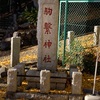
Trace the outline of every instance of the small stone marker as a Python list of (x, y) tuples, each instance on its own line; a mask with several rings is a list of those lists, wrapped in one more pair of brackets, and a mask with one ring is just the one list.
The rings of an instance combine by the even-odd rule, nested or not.
[(82, 93), (82, 88), (81, 90), (82, 86), (82, 73), (80, 72), (73, 72), (72, 77), (72, 95), (69, 96), (69, 100), (83, 100), (83, 96), (74, 96), (77, 95)]
[(72, 77), (72, 94), (81, 94), (82, 90), (81, 91), (82, 85), (82, 73), (80, 72), (73, 72)]
[(11, 67), (13, 67), (19, 63), (19, 59), (20, 49), (20, 37), (14, 37), (16, 38), (12, 37), (11, 40)]
[(48, 70), (41, 70), (40, 75), (40, 92), (43, 93), (49, 93), (50, 89), (50, 71)]
[(58, 41), (57, 43), (58, 39), (58, 15), (59, 11), (58, 6), (59, 8), (59, 4), (58, 0), (38, 0), (39, 5), (38, 20), (37, 27), (37, 31), (38, 47), (38, 69), (41, 70), (47, 69), (48, 70), (55, 71), (57, 67), (57, 45)]
[(100, 46), (100, 26), (95, 26), (94, 29), (94, 33), (95, 31), (94, 35), (94, 39), (95, 45), (96, 45)]
[(8, 69), (7, 78), (7, 82), (8, 88), (7, 86), (7, 91), (12, 92), (16, 92), (17, 88), (17, 70), (13, 68), (9, 68), (11, 69)]

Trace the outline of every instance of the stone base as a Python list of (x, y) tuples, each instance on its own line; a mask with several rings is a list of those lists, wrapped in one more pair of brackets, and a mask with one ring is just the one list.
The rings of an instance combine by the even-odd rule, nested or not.
[[(7, 98), (9, 98), (9, 100), (15, 100), (15, 99), (18, 99), (18, 100), (21, 99), (22, 100), (23, 98), (25, 98), (25, 100), (83, 100), (84, 97), (84, 95), (70, 95), (70, 94), (51, 94), (49, 93), (49, 94), (41, 94), (41, 93), (21, 93), (22, 92), (14, 93), (14, 92), (12, 92), (7, 94)], [(95, 100), (100, 100), (100, 99), (95, 99)], [(92, 99), (89, 99), (89, 100), (92, 100)], [(7, 100), (8, 100), (8, 99)], [(93, 100), (94, 100), (94, 99)]]
[(69, 100), (83, 100), (83, 96), (77, 95), (69, 95)]
[[(57, 89), (58, 90), (64, 90), (66, 87), (67, 77), (67, 73), (64, 71), (57, 71), (54, 73), (51, 72), (50, 81), (50, 89), (53, 90)], [(32, 77), (26, 77), (26, 81), (28, 81), (28, 88), (36, 88), (40, 89), (40, 71), (36, 70), (38, 69), (32, 69), (34, 70), (30, 70), (25, 74), (28, 76), (34, 76)]]
[[(61, 84), (57, 83), (50, 83), (50, 89), (53, 90), (64, 90), (66, 88), (66, 84), (63, 84), (59, 83)], [(34, 82), (30, 82), (29, 80), (27, 88), (30, 89), (31, 88), (35, 88), (40, 89), (40, 83), (36, 82), (38, 83)]]
[[(59, 94), (49, 94), (45, 95), (47, 94), (33, 93), (12, 93), (10, 94), (9, 94), (7, 98), (10, 98), (9, 99), (10, 100), (20, 99), (23, 100), (21, 99), (25, 98), (25, 100), (69, 100), (68, 97), (68, 95), (64, 94), (66, 95), (61, 94), (63, 95)], [(8, 100), (8, 99), (7, 99), (7, 100)]]

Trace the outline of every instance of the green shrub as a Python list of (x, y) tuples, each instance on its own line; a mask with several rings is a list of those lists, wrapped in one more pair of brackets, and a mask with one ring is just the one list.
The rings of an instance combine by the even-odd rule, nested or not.
[(71, 43), (70, 47), (70, 51), (69, 52), (67, 48), (66, 50), (65, 57), (65, 63), (70, 66), (70, 65), (74, 65), (78, 66), (82, 68), (83, 66), (83, 56), (84, 48), (81, 44), (79, 40), (75, 40)]
[(32, 7), (30, 12), (27, 7), (24, 12), (22, 12), (21, 16), (18, 18), (22, 21), (20, 22), (25, 22), (23, 21), (27, 22), (26, 21), (32, 23), (30, 24), (34, 24), (36, 27), (37, 21), (37, 9)]

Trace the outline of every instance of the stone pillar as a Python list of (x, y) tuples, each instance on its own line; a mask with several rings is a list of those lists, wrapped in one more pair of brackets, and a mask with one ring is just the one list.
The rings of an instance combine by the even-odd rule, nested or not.
[(9, 68), (11, 69), (8, 69), (7, 76), (7, 83), (8, 87), (7, 85), (7, 91), (10, 92), (16, 92), (17, 88), (17, 70), (13, 68)]
[(48, 70), (55, 71), (57, 68), (57, 51), (58, 35), (58, 20), (59, 8), (58, 10), (59, 6), (59, 0), (38, 0), (39, 8), (38, 16), (37, 31), (38, 47), (38, 69), (41, 70), (47, 69)]
[(69, 100), (83, 100), (83, 96), (75, 96), (75, 94), (78, 95), (76, 94), (81, 94), (82, 92), (81, 87), (82, 89), (82, 73), (80, 72), (73, 72), (72, 77), (72, 95), (69, 96)]
[(94, 45), (100, 46), (100, 26), (95, 26), (94, 29), (94, 33), (95, 31), (94, 36), (94, 42), (95, 44)]
[(12, 37), (11, 40), (11, 67), (13, 67), (19, 63), (19, 59), (20, 49), (20, 37), (15, 37), (17, 38)]
[(43, 93), (49, 93), (50, 89), (50, 71), (48, 70), (41, 70), (40, 75), (40, 92)]
[(80, 72), (73, 72), (72, 77), (72, 94), (81, 94), (82, 90), (81, 91), (82, 85), (82, 73)]
[[(25, 63), (20, 63), (15, 66), (14, 67), (16, 70), (17, 68), (17, 74), (20, 75), (25, 75)], [(17, 85), (20, 86), (21, 85), (23, 80), (24, 80), (24, 77), (17, 77)]]
[(75, 33), (72, 31), (68, 31), (68, 39), (67, 43), (68, 47), (68, 51), (70, 51), (70, 47), (72, 42), (73, 42)]

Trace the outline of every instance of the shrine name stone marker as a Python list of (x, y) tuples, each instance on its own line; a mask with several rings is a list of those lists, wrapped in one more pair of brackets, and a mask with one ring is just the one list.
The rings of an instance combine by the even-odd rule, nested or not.
[(56, 71), (57, 65), (57, 45), (58, 41), (57, 43), (58, 39), (58, 22), (59, 2), (58, 0), (40, 0), (38, 1), (39, 5), (38, 18), (37, 31), (38, 47), (38, 69), (41, 70), (48, 69), (46, 70)]

